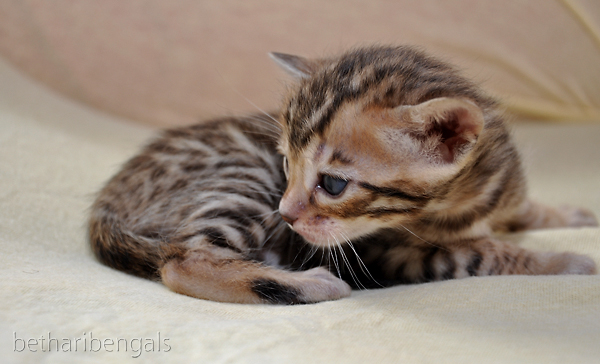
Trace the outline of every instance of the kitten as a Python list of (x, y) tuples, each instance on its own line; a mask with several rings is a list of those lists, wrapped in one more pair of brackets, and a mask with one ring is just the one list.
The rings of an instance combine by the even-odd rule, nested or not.
[(364, 288), (497, 274), (593, 274), (597, 270), (591, 258), (570, 253), (532, 252), (492, 237), (493, 233), (553, 227), (598, 225), (593, 215), (584, 209), (548, 207), (528, 200), (520, 161), (497, 104), (448, 65), (410, 47), (372, 47), (353, 50), (335, 58), (312, 60), (273, 52), (272, 57), (296, 78), (279, 113), (220, 119), (166, 131), (132, 159), (103, 188), (92, 208), (89, 230), (91, 246), (100, 261), (112, 267), (143, 277), (160, 279), (170, 289), (190, 296), (224, 302), (296, 304), (338, 299), (350, 295), (351, 287)]

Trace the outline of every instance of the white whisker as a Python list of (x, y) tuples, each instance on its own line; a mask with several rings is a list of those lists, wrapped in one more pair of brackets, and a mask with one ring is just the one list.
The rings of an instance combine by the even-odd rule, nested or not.
[[(271, 130), (276, 131), (280, 133), (282, 131), (281, 126), (281, 124), (276, 119), (276, 124), (272, 124), (272, 123), (266, 120), (256, 116), (248, 116), (248, 120), (249, 119), (260, 122), (260, 123), (266, 127), (269, 127)], [(272, 117), (271, 120), (273, 120)]]
[(439, 246), (428, 241), (422, 238), (404, 226), (405, 225), (400, 224), (401, 227), (420, 240), (434, 247), (450, 252), (451, 251), (441, 246)]
[(255, 123), (260, 129), (252, 131), (245, 130), (244, 133), (249, 134), (266, 135), (275, 139), (280, 139), (282, 131), (279, 126), (275, 126), (271, 123), (264, 120), (265, 119), (253, 118), (249, 118), (251, 122)]
[[(321, 260), (320, 258), (319, 266), (323, 266), (323, 262), (325, 255), (325, 253), (326, 249), (321, 249)], [(329, 269), (329, 263), (327, 263), (328, 267)], [(329, 246), (329, 242), (328, 240), (328, 244)]]
[(281, 233), (281, 230), (287, 226), (280, 224), (274, 229), (273, 230), (264, 241), (263, 244), (263, 246), (274, 236), (277, 234)]
[(384, 288), (384, 286), (377, 281), (372, 275), (358, 253), (357, 252), (353, 244), (349, 238), (342, 233), (342, 236), (345, 240), (348, 245), (354, 253), (356, 257), (359, 264), (359, 266), (362, 272), (368, 276), (372, 281), (382, 288)]
[(318, 247), (314, 246), (311, 244), (309, 244), (310, 248), (309, 254), (305, 256), (301, 265), (300, 264), (300, 269), (302, 269), (304, 265), (310, 261), (314, 256), (318, 250)]
[(335, 249), (331, 249), (331, 245), (329, 239), (328, 240), (328, 249), (334, 263), (339, 278), (341, 278), (341, 273), (338, 262), (337, 255)]
[(273, 133), (260, 132), (244, 131), (245, 134), (251, 134), (265, 136), (275, 139), (277, 139), (281, 136), (279, 134)]
[(217, 68), (217, 72), (223, 81), (224, 82), (237, 94), (241, 97), (247, 102), (254, 107), (259, 111), (277, 124), (279, 125), (280, 123), (277, 119), (273, 118), (270, 114), (265, 111), (240, 92), (227, 81), (219, 71)]
[(347, 257), (343, 249), (343, 247), (337, 238), (332, 234), (332, 236), (336, 242), (340, 252), (340, 254), (344, 262), (344, 263), (348, 268), (350, 272), (350, 274), (357, 287), (362, 290), (366, 289), (366, 287), (361, 283), (353, 269), (348, 258)]

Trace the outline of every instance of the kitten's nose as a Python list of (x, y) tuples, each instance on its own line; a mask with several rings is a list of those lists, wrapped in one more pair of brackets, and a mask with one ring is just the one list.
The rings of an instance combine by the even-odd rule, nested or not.
[(287, 223), (290, 225), (294, 225), (293, 224), (297, 219), (296, 217), (294, 218), (287, 216), (283, 214), (281, 214), (282, 219)]

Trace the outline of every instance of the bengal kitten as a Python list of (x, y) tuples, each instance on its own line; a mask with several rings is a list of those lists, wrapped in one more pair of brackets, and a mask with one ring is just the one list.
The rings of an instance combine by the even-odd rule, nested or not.
[(194, 297), (225, 302), (294, 304), (334, 300), (351, 295), (350, 285), (359, 288), (501, 274), (595, 274), (595, 263), (588, 257), (570, 253), (532, 252), (493, 237), (493, 233), (541, 228), (598, 225), (593, 215), (584, 209), (548, 207), (528, 200), (520, 160), (496, 103), (448, 65), (413, 48), (403, 46), (358, 48), (335, 58), (312, 60), (273, 52), (272, 57), (297, 78), (278, 113), (236, 118), (223, 118), (164, 132), (108, 182), (93, 205), (89, 227), (90, 244), (101, 262), (129, 273), (161, 280), (171, 290)]

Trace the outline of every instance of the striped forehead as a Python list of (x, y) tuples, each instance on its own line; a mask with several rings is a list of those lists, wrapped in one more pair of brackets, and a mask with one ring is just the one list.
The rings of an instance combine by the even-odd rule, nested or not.
[(294, 97), (290, 101), (285, 115), (287, 128), (287, 136), (291, 150), (299, 152), (307, 146), (314, 135), (322, 135), (341, 105), (346, 102), (355, 100), (360, 95), (359, 91), (350, 85), (349, 81), (347, 85), (343, 84), (343, 79), (337, 78), (329, 80), (326, 74), (321, 77), (309, 79), (307, 83), (303, 85)]
[(476, 98), (460, 76), (456, 75), (449, 66), (430, 58), (412, 48), (389, 48), (381, 47), (355, 50), (329, 63), (301, 82), (291, 96), (283, 113), (284, 123), (291, 153), (300, 153), (315, 135), (322, 136), (337, 112), (343, 104), (363, 98), (363, 103), (385, 107), (393, 107), (403, 104), (416, 104), (436, 97), (461, 95)]
[[(311, 138), (315, 135), (322, 135), (331, 122), (335, 114), (343, 104), (368, 95), (368, 91), (379, 85), (386, 79), (402, 70), (398, 63), (398, 54), (394, 53), (392, 49), (382, 48), (381, 49), (357, 50), (346, 54), (318, 71), (300, 84), (296, 92), (289, 100), (284, 116), (290, 148), (294, 152), (299, 152), (307, 146)], [(393, 97), (394, 90), (385, 94)], [(365, 100), (365, 102), (376, 102), (379, 100)]]
[(284, 137), (288, 139), (289, 151), (294, 154), (300, 154), (316, 134), (322, 136), (336, 113), (343, 104), (361, 98), (364, 105), (370, 105), (382, 108), (390, 108), (402, 105), (415, 105), (439, 97), (464, 97), (472, 100), (479, 104), (493, 106), (495, 102), (479, 93), (476, 87), (457, 73), (453, 67), (429, 56), (415, 48), (405, 46), (395, 47), (375, 47), (357, 49), (347, 53), (338, 58), (324, 62), (324, 65), (308, 78), (302, 80), (290, 97), (283, 111), (284, 126), (285, 130)]

